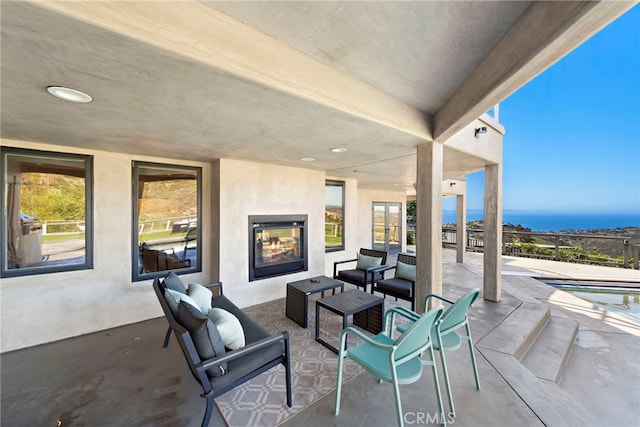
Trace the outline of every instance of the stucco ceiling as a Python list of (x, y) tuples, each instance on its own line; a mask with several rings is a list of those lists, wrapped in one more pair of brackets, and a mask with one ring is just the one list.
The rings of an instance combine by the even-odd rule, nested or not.
[[(362, 186), (393, 189), (410, 188), (415, 180), (416, 147), (430, 138), (431, 124), (445, 106), (460, 116), (460, 129), (470, 122), (464, 114), (477, 114), (534, 76), (541, 67), (528, 69), (501, 91), (488, 91), (459, 112), (461, 91), (509, 32), (527, 13), (529, 2), (164, 2), (104, 2), (88, 5), (1, 1), (1, 130), (3, 138), (51, 143), (67, 146), (193, 160), (240, 159), (323, 170), (333, 176), (356, 177)], [(248, 48), (218, 29), (221, 19), (254, 41), (259, 32), (275, 54), (264, 62), (252, 64)], [(445, 178), (481, 168), (485, 160), (444, 146), (446, 163)], [(63, 85), (82, 90), (94, 96), (90, 104), (71, 104), (52, 97), (45, 90), (48, 85)], [(542, 68), (563, 55), (590, 34), (582, 29), (573, 41), (559, 47)], [(250, 77), (269, 68), (269, 59), (274, 63), (270, 80)], [(617, 12), (612, 11), (592, 25), (593, 29), (606, 24)], [(575, 22), (560, 16), (557, 27), (573, 28)], [(308, 88), (312, 86), (328, 92), (323, 100)], [(333, 147), (348, 147), (348, 152), (337, 155), (328, 150)], [(398, 111), (399, 120), (387, 122), (384, 117)], [(301, 157), (315, 157), (315, 162), (300, 162)], [(238, 58), (244, 61), (244, 70), (237, 67)], [(403, 114), (411, 118), (404, 128)], [(216, 43), (225, 48), (217, 55)]]

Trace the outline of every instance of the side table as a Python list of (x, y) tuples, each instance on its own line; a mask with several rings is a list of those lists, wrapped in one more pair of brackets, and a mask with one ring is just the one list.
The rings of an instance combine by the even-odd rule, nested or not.
[(336, 288), (340, 288), (344, 292), (344, 283), (324, 276), (317, 277), (293, 282), (287, 284), (286, 303), (286, 316), (294, 321), (304, 328), (308, 328), (308, 300), (310, 295), (317, 293), (321, 293), (321, 297), (324, 297), (324, 292), (331, 289), (334, 296)]
[(356, 289), (323, 298), (316, 301), (316, 314), (315, 337), (317, 341), (337, 354), (339, 352), (337, 348), (321, 338), (319, 333), (320, 329), (320, 307), (324, 308), (343, 317), (343, 329), (347, 327), (347, 320), (349, 315), (353, 315), (353, 324), (370, 332), (376, 334), (382, 331), (383, 321), (384, 299), (357, 289)]

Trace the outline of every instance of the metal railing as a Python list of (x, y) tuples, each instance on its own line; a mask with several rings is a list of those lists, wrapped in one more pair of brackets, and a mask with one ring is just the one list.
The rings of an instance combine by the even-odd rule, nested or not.
[[(502, 251), (503, 255), (515, 256), (598, 265), (603, 265), (639, 269), (640, 244), (632, 243), (627, 237), (609, 236), (590, 234), (550, 233), (544, 232), (508, 231), (503, 231)], [(568, 243), (566, 239), (590, 239), (618, 241), (622, 256), (612, 257), (607, 255), (594, 253), (590, 251)], [(484, 231), (480, 229), (468, 229), (466, 235), (466, 250), (483, 252), (484, 244)], [(445, 227), (442, 233), (443, 246), (457, 245), (456, 228)], [(534, 236), (540, 237), (544, 241), (549, 243), (535, 243)], [(531, 242), (511, 241), (530, 237)], [(518, 239), (509, 239), (516, 236)]]

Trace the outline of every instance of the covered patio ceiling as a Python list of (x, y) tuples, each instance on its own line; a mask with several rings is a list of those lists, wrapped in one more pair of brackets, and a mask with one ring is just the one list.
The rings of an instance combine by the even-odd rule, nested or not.
[[(357, 178), (361, 187), (412, 191), (415, 178), (417, 145), (432, 140), (445, 144), (444, 179), (482, 169), (487, 162), (480, 152), (471, 153), (449, 139), (482, 114), (634, 5), (630, 2), (474, 2), (224, 2), (202, 1), (151, 2), (144, 1), (118, 2), (1, 1), (1, 137), (82, 148), (191, 160), (237, 159), (324, 170), (331, 176)], [(68, 104), (49, 95), (45, 89), (51, 85), (65, 85), (89, 93), (94, 101), (88, 104)], [(343, 154), (329, 152), (335, 146), (349, 149)]]

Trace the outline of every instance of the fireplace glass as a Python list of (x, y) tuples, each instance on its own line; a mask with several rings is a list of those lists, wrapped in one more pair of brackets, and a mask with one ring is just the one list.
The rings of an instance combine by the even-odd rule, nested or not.
[(266, 218), (251, 217), (250, 224), (251, 229), (250, 280), (283, 275), (306, 270), (307, 266), (305, 241), (306, 221), (302, 220), (293, 220), (288, 216), (280, 218), (271, 216)]

